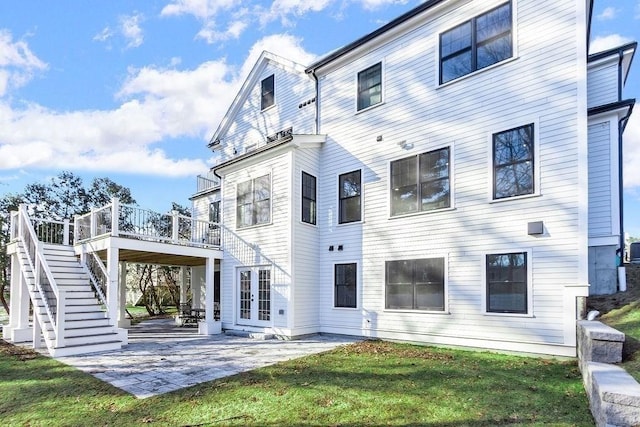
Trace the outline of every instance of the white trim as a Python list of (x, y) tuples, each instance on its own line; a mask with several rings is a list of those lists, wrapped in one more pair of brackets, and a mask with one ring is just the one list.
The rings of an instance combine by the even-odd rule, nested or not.
[[(427, 256), (423, 256), (419, 254), (404, 256), (396, 256), (389, 258), (385, 258), (382, 268), (383, 270), (382, 275), (383, 279), (382, 284), (382, 311), (389, 313), (431, 314), (444, 315), (450, 315), (449, 304), (449, 253), (435, 253)], [(444, 286), (443, 284), (444, 305), (443, 310), (396, 309), (386, 308), (386, 288), (387, 284), (386, 267), (386, 262), (391, 261), (420, 260), (424, 259), (443, 259), (444, 265), (443, 278)]]
[[(233, 325), (244, 327), (249, 327), (262, 328), (273, 327), (274, 323), (273, 300), (274, 265), (270, 264), (257, 264), (253, 265), (236, 265), (234, 273), (234, 285), (233, 312), (234, 316), (233, 321)], [(259, 280), (258, 270), (270, 270), (270, 321), (261, 321), (257, 319), (241, 319), (243, 320), (247, 320), (247, 323), (241, 323), (239, 305), (240, 300), (239, 279), (239, 274), (241, 270), (250, 271), (251, 286), (253, 286), (253, 280)], [(258, 298), (256, 295), (256, 306), (258, 306)], [(260, 309), (258, 308), (256, 312)]]
[[(385, 69), (385, 59), (381, 58), (380, 60), (373, 63), (361, 69), (355, 73), (355, 93), (354, 114), (360, 114), (385, 104), (386, 85), (385, 76), (386, 76)], [(360, 73), (368, 69), (373, 67), (378, 64), (380, 64), (381, 70), (380, 69), (381, 77), (381, 101), (377, 103), (362, 109), (358, 109), (359, 90), (359, 79), (358, 77)]]
[[(299, 197), (300, 195), (299, 204), (300, 210), (298, 218), (298, 222), (302, 224), (316, 228), (318, 227), (318, 176), (308, 172), (302, 168), (300, 168), (299, 182), (300, 188)], [(315, 224), (303, 221), (302, 217), (303, 213), (302, 209), (303, 195), (304, 188), (303, 187), (303, 174), (307, 174), (315, 179), (315, 219)], [(295, 172), (291, 175), (295, 175)]]
[[(273, 168), (269, 168), (269, 171), (265, 173), (261, 172), (251, 173), (247, 175), (246, 179), (236, 181), (233, 195), (234, 199), (234, 216), (235, 230), (239, 231), (271, 225), (273, 224), (273, 176)], [(238, 203), (237, 188), (240, 183), (245, 183), (249, 181), (253, 181), (264, 176), (269, 175), (270, 193), (270, 216), (268, 222), (239, 227), (238, 222), (238, 214), (237, 216)], [(252, 182), (252, 193), (254, 189)]]
[[(481, 252), (481, 269), (481, 307), (483, 315), (488, 316), (531, 318), (534, 317), (533, 296), (533, 252), (532, 248), (513, 247), (502, 247), (494, 250)], [(527, 313), (500, 313), (487, 311), (487, 291), (486, 260), (487, 255), (510, 254), (512, 253), (526, 253), (527, 261)]]
[[(541, 130), (539, 116), (531, 119), (514, 119), (497, 124), (495, 128), (501, 127), (496, 130), (492, 130), (487, 133), (488, 159), (488, 180), (489, 185), (488, 192), (488, 203), (500, 203), (534, 197), (542, 196), (541, 185), (540, 145), (540, 138)], [(525, 126), (533, 124), (533, 133), (534, 137), (533, 146), (533, 157), (534, 165), (533, 169), (534, 179), (533, 184), (534, 186), (533, 193), (516, 196), (494, 199), (494, 164), (493, 141), (493, 135)]]
[(610, 141), (610, 159), (609, 163), (610, 169), (610, 188), (611, 228), (611, 233), (619, 236), (621, 228), (620, 220), (619, 181), (619, 168), (623, 166), (619, 164), (619, 125), (618, 121), (613, 118), (609, 119)]
[[(275, 72), (261, 79), (260, 80), (260, 112), (263, 113), (268, 111), (271, 109), (276, 107), (277, 103), (276, 79), (276, 74)], [(262, 89), (262, 85), (265, 80), (269, 78), (269, 77), (273, 77), (273, 103), (267, 107), (266, 108), (262, 108), (262, 96), (263, 98)]]
[[(331, 308), (332, 310), (347, 311), (357, 311), (361, 309), (362, 303), (361, 293), (362, 291), (361, 279), (362, 275), (361, 267), (362, 263), (358, 260), (349, 259), (347, 260), (338, 260), (330, 262), (332, 266), (331, 277), (331, 285), (332, 283), (331, 292), (331, 299), (332, 303)], [(344, 264), (356, 264), (356, 307), (336, 307), (335, 286), (336, 288), (335, 277), (335, 271), (336, 265), (342, 265)]]
[[(386, 171), (387, 173), (387, 193), (386, 208), (388, 219), (394, 219), (414, 216), (419, 215), (426, 215), (455, 210), (455, 159), (455, 142), (451, 142), (446, 144), (438, 144), (433, 148), (426, 151), (417, 151), (411, 154), (400, 156), (395, 156), (387, 161)], [(391, 170), (391, 163), (412, 157), (419, 157), (420, 155), (444, 149), (449, 147), (449, 207), (429, 210), (420, 210), (397, 215), (392, 215), (391, 209), (392, 205)], [(420, 185), (419, 181), (416, 185)]]

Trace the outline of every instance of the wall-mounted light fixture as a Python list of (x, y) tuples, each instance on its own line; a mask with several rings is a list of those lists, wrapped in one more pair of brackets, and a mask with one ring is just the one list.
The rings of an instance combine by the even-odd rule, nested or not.
[(531, 222), (527, 223), (528, 235), (540, 235), (544, 234), (544, 225), (543, 221), (537, 221), (535, 222)]

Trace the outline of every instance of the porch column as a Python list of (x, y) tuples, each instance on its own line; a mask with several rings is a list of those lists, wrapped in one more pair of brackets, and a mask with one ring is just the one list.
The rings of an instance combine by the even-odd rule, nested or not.
[(29, 317), (30, 297), (28, 291), (27, 284), (22, 275), (18, 258), (18, 253), (12, 254), (10, 292), (10, 313), (9, 324), (3, 326), (3, 337), (10, 339), (13, 343), (28, 342), (32, 340), (32, 328), (29, 324)]
[(127, 262), (120, 262), (119, 295), (118, 320), (117, 327), (124, 328), (129, 328), (131, 325), (131, 320), (126, 318), (126, 309), (127, 287)]
[(194, 308), (202, 308), (201, 304), (202, 284), (205, 283), (205, 270), (201, 267), (193, 267), (192, 269), (191, 282), (192, 302), (191, 306)]
[(215, 259), (210, 257), (206, 259), (205, 272), (205, 283), (206, 287), (205, 296), (205, 321), (199, 323), (199, 334), (206, 335), (221, 334), (221, 322), (216, 322), (214, 319), (214, 281)]
[(119, 297), (119, 273), (118, 269), (119, 259), (119, 248), (110, 246), (107, 249), (107, 264), (108, 282), (106, 300), (107, 298), (107, 307), (109, 319), (111, 324), (117, 324), (118, 319)]
[(180, 303), (183, 304), (188, 302), (188, 298), (187, 277), (187, 268), (185, 267), (180, 267)]

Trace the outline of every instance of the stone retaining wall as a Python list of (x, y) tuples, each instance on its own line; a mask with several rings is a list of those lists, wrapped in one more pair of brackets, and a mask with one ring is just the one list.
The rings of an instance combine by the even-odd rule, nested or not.
[(578, 351), (579, 363), (588, 397), (591, 411), (598, 426), (640, 426), (640, 384), (623, 369), (611, 364), (622, 362), (622, 349), (625, 338), (624, 334), (598, 321), (591, 321), (583, 320), (578, 322)]

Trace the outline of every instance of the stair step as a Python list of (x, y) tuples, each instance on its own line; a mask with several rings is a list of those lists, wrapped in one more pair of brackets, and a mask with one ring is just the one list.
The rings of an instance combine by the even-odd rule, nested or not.
[(53, 357), (60, 357), (69, 356), (92, 353), (108, 351), (118, 350), (122, 348), (122, 342), (118, 341), (106, 341), (106, 342), (87, 345), (75, 345), (52, 349), (51, 353)]
[(225, 335), (242, 337), (249, 338), (257, 340), (269, 340), (275, 338), (274, 334), (256, 332), (237, 330), (225, 330)]
[(65, 317), (67, 321), (86, 320), (106, 319), (106, 313), (101, 310), (100, 311), (80, 312), (67, 312)]
[(80, 335), (69, 337), (65, 337), (64, 341), (65, 343), (64, 347), (79, 345), (97, 344), (101, 343), (114, 341), (117, 340), (118, 334), (114, 332), (109, 333), (85, 335)]
[[(109, 325), (105, 326), (82, 327), (78, 328), (65, 328), (64, 334), (66, 342), (70, 342), (66, 338), (72, 338), (90, 336), (100, 336), (109, 335), (115, 333), (114, 326)], [(46, 331), (50, 339), (54, 339), (55, 335), (54, 331), (51, 326), (52, 325), (47, 325), (48, 329)]]

